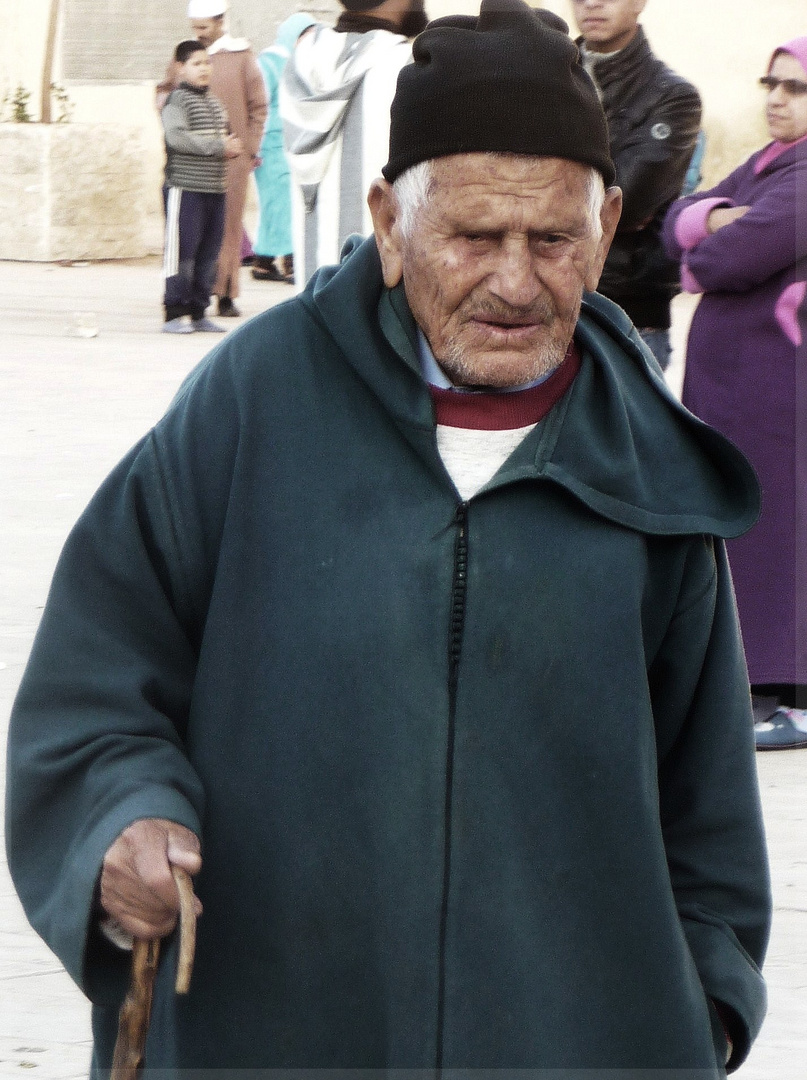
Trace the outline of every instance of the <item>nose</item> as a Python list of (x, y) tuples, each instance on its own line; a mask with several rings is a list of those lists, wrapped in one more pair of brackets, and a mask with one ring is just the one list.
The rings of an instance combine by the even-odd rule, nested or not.
[(769, 91), (768, 99), (769, 101), (777, 104), (785, 103), (788, 101), (788, 97), (781, 82), (774, 87), (774, 88)]
[(489, 283), (489, 287), (493, 293), (512, 307), (527, 307), (534, 302), (539, 292), (540, 287), (528, 238), (524, 236), (508, 237), (502, 240), (497, 257), (497, 262)]

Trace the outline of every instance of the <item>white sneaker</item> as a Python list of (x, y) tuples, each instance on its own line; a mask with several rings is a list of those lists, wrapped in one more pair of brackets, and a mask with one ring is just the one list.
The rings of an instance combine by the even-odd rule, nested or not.
[(807, 710), (784, 707), (779, 707), (768, 719), (754, 725), (755, 744), (757, 750), (777, 750), (807, 747)]
[(192, 328), (194, 332), (221, 333), (226, 333), (226, 328), (215, 323), (207, 317), (203, 317), (199, 319), (192, 320)]
[(165, 322), (162, 327), (162, 333), (179, 334), (189, 334), (194, 332), (194, 328), (186, 321), (184, 317), (180, 316)]

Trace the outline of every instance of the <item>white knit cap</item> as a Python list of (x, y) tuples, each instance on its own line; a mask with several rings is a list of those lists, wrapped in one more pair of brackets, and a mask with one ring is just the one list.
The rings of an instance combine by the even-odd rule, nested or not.
[(191, 19), (204, 19), (216, 17), (225, 14), (227, 7), (227, 0), (189, 0), (187, 16)]

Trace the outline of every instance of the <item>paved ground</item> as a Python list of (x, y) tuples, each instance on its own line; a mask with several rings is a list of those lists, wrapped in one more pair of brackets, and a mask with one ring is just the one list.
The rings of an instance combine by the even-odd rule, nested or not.
[[(7, 717), (44, 601), (55, 561), (68, 529), (104, 475), (132, 443), (163, 411), (183, 376), (214, 342), (209, 335), (170, 337), (159, 334), (160, 267), (153, 261), (69, 267), (0, 262), (0, 382), (3, 403), (0, 429), (0, 743), (4, 748)], [(807, 1080), (807, 800), (804, 777), (807, 772), (807, 751), (760, 755), (759, 766), (771, 847), (776, 900), (775, 928), (767, 966), (771, 1005), (764, 1031), (747, 1065), (737, 1074), (744, 1080)], [(89, 1044), (87, 1005), (54, 958), (28, 927), (12, 889), (4, 859), (0, 856), (0, 1080), (29, 1075), (44, 1080), (76, 1080), (87, 1075)], [(249, 316), (290, 294), (287, 286), (254, 282), (245, 274), (242, 307)], [(687, 301), (677, 310), (676, 339), (680, 342), (690, 309)], [(670, 382), (680, 384), (680, 350)], [(97, 337), (76, 336), (97, 328)]]

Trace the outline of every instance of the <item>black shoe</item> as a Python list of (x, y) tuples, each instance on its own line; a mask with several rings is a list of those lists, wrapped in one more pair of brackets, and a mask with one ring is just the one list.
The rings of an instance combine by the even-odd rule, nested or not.
[(274, 262), (270, 262), (269, 265), (254, 265), (250, 273), (254, 279), (259, 280), (281, 282), (286, 282), (286, 277), (278, 269)]
[(223, 296), (218, 298), (217, 313), (219, 317), (241, 317), (241, 311), (235, 305), (230, 297)]

